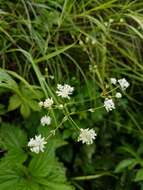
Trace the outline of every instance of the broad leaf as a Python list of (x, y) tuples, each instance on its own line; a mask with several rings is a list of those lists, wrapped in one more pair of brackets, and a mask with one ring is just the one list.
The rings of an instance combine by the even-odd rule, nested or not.
[(8, 124), (3, 124), (0, 129), (0, 147), (2, 147), (7, 150), (17, 149), (21, 149), (20, 148), (25, 146), (27, 142), (27, 138), (25, 132), (18, 127)]
[(143, 181), (143, 169), (139, 169), (137, 173), (136, 174), (135, 181)]
[(27, 103), (26, 105), (25, 101), (22, 105), (21, 103), (20, 111), (23, 117), (26, 118), (30, 115), (30, 111), (31, 112), (29, 107)]
[(9, 102), (8, 111), (10, 111), (14, 110), (19, 107), (22, 102), (19, 96), (15, 94), (14, 95), (10, 97)]
[(118, 164), (115, 170), (116, 173), (122, 172), (124, 169), (134, 164), (136, 164), (136, 159), (130, 158), (129, 159), (123, 160)]

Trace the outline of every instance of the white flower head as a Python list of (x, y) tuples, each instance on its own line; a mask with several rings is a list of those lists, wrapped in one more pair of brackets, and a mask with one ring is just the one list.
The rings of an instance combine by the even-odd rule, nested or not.
[(127, 89), (130, 85), (128, 81), (124, 78), (120, 79), (119, 78), (118, 82), (120, 86), (123, 91)]
[(107, 26), (108, 26), (108, 22), (104, 22), (104, 25)]
[(84, 143), (88, 145), (92, 144), (94, 139), (95, 139), (97, 135), (93, 129), (88, 129), (90, 128), (84, 129), (81, 128), (80, 131), (79, 138), (78, 136), (78, 141), (82, 141), (83, 145)]
[(115, 78), (110, 78), (111, 84), (112, 84), (116, 85), (117, 81), (117, 79)]
[(43, 152), (44, 152), (45, 144), (48, 142), (46, 142), (44, 137), (42, 138), (40, 134), (39, 136), (35, 136), (35, 139), (33, 138), (32, 137), (28, 143), (28, 147), (30, 147), (30, 149), (33, 153), (34, 152), (38, 154), (40, 151)]
[(83, 46), (84, 44), (82, 40), (80, 40), (79, 43), (79, 45)]
[(114, 19), (110, 18), (109, 21), (109, 23), (113, 23), (114, 21)]
[(124, 19), (122, 18), (120, 18), (120, 22), (123, 23), (124, 21)]
[(43, 101), (41, 101), (38, 103), (40, 108), (41, 107), (43, 106)]
[(51, 107), (53, 104), (54, 103), (52, 98), (47, 98), (44, 102), (43, 104), (44, 108), (51, 108)]
[(87, 44), (90, 40), (91, 39), (87, 36), (85, 39), (85, 41)]
[(114, 108), (115, 110), (115, 105), (112, 99), (110, 99), (106, 98), (104, 102), (104, 106), (107, 111), (108, 112), (113, 110)]
[(92, 45), (95, 45), (96, 44), (96, 40), (94, 38), (91, 42)]
[(51, 123), (51, 117), (50, 116), (46, 116), (46, 115), (42, 117), (41, 120), (41, 125), (43, 126), (52, 124)]
[(60, 108), (58, 109), (63, 109), (64, 107), (63, 103), (62, 105), (61, 103), (58, 107)]
[(65, 84), (64, 85), (58, 84), (57, 87), (58, 90), (56, 91), (57, 95), (63, 97), (61, 98), (66, 98), (70, 99), (69, 95), (71, 95), (73, 93), (74, 89), (74, 87), (69, 86), (71, 85)]
[(122, 98), (122, 94), (119, 92), (118, 91), (115, 95), (115, 97), (119, 99), (120, 98)]

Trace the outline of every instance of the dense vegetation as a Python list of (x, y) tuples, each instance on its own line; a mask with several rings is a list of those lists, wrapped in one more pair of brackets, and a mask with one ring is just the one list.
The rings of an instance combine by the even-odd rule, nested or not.
[[(142, 115), (143, 97), (143, 0), (0, 0), (0, 121), (0, 190), (111, 190), (132, 190), (139, 189), (143, 190), (143, 119)], [(37, 154), (30, 151), (28, 145), (29, 139), (34, 138), (36, 134), (40, 134), (44, 137), (48, 137), (44, 151)], [(81, 128), (85, 129), (87, 128), (92, 129), (96, 132), (97, 136), (93, 144), (89, 145), (83, 144), (77, 140)], [(65, 99), (57, 96), (56, 92), (58, 84), (68, 84), (74, 88), (74, 91), (70, 98)], [(131, 84), (126, 91), (121, 91), (118, 86), (111, 84), (110, 78), (125, 79)], [(40, 108), (39, 102), (51, 97), (55, 105), (50, 109), (46, 109)], [(116, 108), (108, 113), (104, 106), (104, 102), (106, 98), (113, 98)], [(41, 117), (48, 113), (52, 119), (50, 126), (41, 126), (40, 121)], [(114, 94), (118, 91), (122, 93), (122, 98), (116, 99)]]

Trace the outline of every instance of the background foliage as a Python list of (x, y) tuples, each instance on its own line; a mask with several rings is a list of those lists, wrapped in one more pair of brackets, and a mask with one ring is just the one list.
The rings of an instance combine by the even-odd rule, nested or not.
[[(5, 190), (9, 188), (19, 190), (69, 190), (73, 189), (86, 190), (92, 189), (103, 190), (120, 190), (143, 189), (143, 141), (142, 96), (143, 90), (142, 86), (143, 78), (143, 4), (142, 0), (55, 0), (0, 0), (0, 60), (0, 114), (1, 118), (0, 137), (1, 158), (0, 163), (0, 189)], [(57, 105), (63, 104), (68, 105), (69, 112), (77, 112), (69, 120), (65, 121), (55, 137), (50, 138), (45, 153), (39, 155), (31, 154), (26, 147), (29, 138), (40, 132), (45, 136), (49, 133), (48, 128), (41, 128), (39, 120), (43, 113), (39, 108), (38, 101), (52, 95)], [(111, 88), (109, 81), (111, 77), (123, 77), (127, 78), (131, 85), (127, 92), (121, 100), (116, 102), (118, 108), (114, 111), (107, 114), (103, 107), (93, 112), (87, 110), (102, 106), (105, 96)], [(86, 128), (94, 128), (98, 135), (94, 144), (90, 146), (83, 145), (74, 141), (77, 135), (73, 125), (73, 120), (79, 127)], [(54, 94), (57, 83), (66, 83), (75, 87), (75, 92), (69, 103), (60, 101)], [(62, 118), (64, 111), (55, 110), (49, 114), (55, 119), (50, 129), (54, 129), (58, 125)]]

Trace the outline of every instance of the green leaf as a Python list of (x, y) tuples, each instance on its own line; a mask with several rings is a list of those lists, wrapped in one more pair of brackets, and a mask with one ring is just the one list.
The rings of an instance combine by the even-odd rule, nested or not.
[[(27, 142), (25, 133), (22, 129), (10, 125), (4, 124), (0, 129), (0, 136), (3, 143), (1, 144), (9, 151), (5, 155), (0, 161), (0, 190), (8, 190), (6, 189), (15, 190), (69, 190), (73, 190), (73, 187), (67, 183), (65, 174), (65, 170), (62, 164), (58, 162), (55, 154), (56, 148), (60, 146), (65, 143), (59, 135), (49, 139), (46, 147), (44, 152), (39, 154), (32, 154), (33, 156), (31, 160), (29, 155), (27, 163), (27, 157), (26, 153), (22, 149), (22, 147), (26, 146)], [(45, 133), (46, 137), (49, 133), (49, 129), (41, 127), (39, 130), (43, 137)], [(25, 165), (26, 162), (26, 167)]]
[(22, 150), (18, 149), (13, 149), (9, 151), (7, 151), (9, 152), (5, 154), (4, 157), (1, 158), (0, 166), (3, 167), (1, 166), (8, 168), (13, 168), (11, 167), (20, 165), (25, 162), (27, 158), (27, 154)]
[[(46, 177), (50, 172), (58, 167), (56, 158), (55, 157), (55, 152), (56, 148), (66, 143), (57, 136), (55, 137), (57, 138), (52, 137), (48, 142), (46, 145), (44, 153), (41, 153), (37, 155), (34, 155), (34, 156), (30, 163), (29, 168), (33, 176)], [(42, 136), (45, 136), (42, 134), (41, 132)]]
[(0, 147), (2, 147), (7, 150), (17, 149), (21, 149), (20, 148), (25, 146), (27, 142), (27, 138), (25, 132), (21, 129), (18, 127), (8, 124), (3, 124), (0, 129)]
[(31, 101), (28, 101), (28, 104), (31, 109), (35, 111), (39, 111), (40, 109), (40, 108), (37, 101), (33, 100), (29, 100)]
[(38, 184), (32, 180), (32, 177), (30, 180), (30, 176), (25, 176), (24, 169), (24, 167), (22, 170), (22, 167), (16, 167), (12, 169), (1, 169), (0, 167), (0, 190), (9, 190), (7, 189), (14, 190), (40, 190), (40, 188)]
[[(55, 152), (56, 148), (66, 143), (60, 138), (60, 134), (58, 134), (51, 138), (49, 138), (44, 152), (37, 155), (35, 153), (29, 165), (29, 170), (31, 174), (34, 178), (38, 184), (43, 185), (45, 190), (71, 190), (74, 188), (68, 184), (67, 183), (66, 181), (65, 170), (62, 164), (58, 162), (56, 157)], [(40, 134), (42, 134), (42, 136), (48, 136), (49, 132), (50, 131), (46, 128), (41, 127), (40, 130)]]
[(16, 91), (18, 89), (18, 85), (17, 84), (12, 78), (6, 71), (7, 70), (1, 69), (0, 70), (0, 87), (11, 89), (11, 90)]
[(122, 172), (124, 169), (132, 165), (137, 163), (136, 160), (137, 159), (130, 158), (128, 159), (122, 160), (117, 166), (115, 170), (116, 173)]
[(20, 111), (23, 117), (26, 118), (30, 115), (30, 110), (29, 106), (25, 103), (23, 103), (22, 105), (21, 103)]
[(10, 97), (9, 102), (8, 111), (10, 111), (14, 110), (20, 106), (21, 102), (21, 100), (18, 95), (14, 94), (14, 95)]
[(137, 182), (138, 181), (142, 181), (143, 179), (143, 169), (139, 169), (137, 173), (136, 174), (135, 181)]
[(1, 115), (5, 114), (6, 110), (4, 105), (2, 104), (0, 104), (0, 115)]

